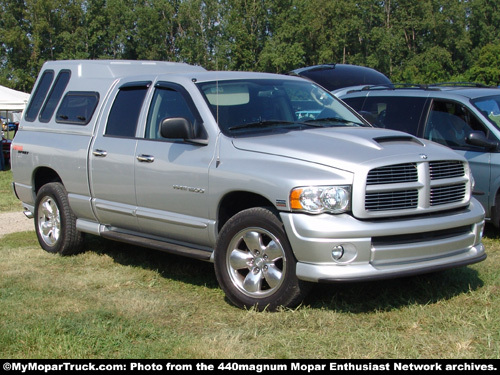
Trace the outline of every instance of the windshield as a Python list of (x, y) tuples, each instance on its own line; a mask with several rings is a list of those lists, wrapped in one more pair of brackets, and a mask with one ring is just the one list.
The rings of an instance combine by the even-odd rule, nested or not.
[(215, 81), (197, 84), (204, 95), (222, 132), (232, 136), (258, 132), (299, 130), (313, 127), (368, 126), (346, 106), (328, 92), (308, 81), (297, 81), (273, 79), (256, 79), (250, 80)]
[(500, 95), (493, 96), (483, 97), (472, 100), (472, 103), (492, 122), (496, 127), (500, 129)]

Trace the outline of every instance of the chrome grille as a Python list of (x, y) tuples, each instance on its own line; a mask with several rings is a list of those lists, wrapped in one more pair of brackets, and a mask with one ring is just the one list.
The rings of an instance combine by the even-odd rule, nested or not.
[(353, 206), (353, 212), (360, 217), (386, 217), (399, 214), (406, 215), (436, 211), (443, 209), (450, 209), (467, 204), (470, 197), (470, 188), (469, 177), (466, 171), (466, 166), (462, 161), (451, 160), (449, 161), (426, 161), (411, 163), (403, 163), (380, 167), (370, 170), (366, 176), (364, 204), (359, 209)]
[(431, 180), (443, 179), (448, 178), (460, 177), (464, 175), (464, 168), (463, 164), (459, 161), (437, 161), (429, 163), (429, 167)]
[(416, 208), (418, 204), (418, 192), (415, 188), (414, 190), (408, 190), (389, 192), (380, 192), (368, 194), (366, 195), (365, 206), (366, 210), (374, 211), (387, 210), (395, 210), (412, 208)]
[(407, 164), (402, 164), (387, 166), (382, 167), (371, 170), (368, 175), (367, 180), (367, 185), (372, 185), (392, 183), (399, 183), (406, 182), (417, 181), (418, 177), (417, 169), (415, 163), (405, 163)]
[(465, 183), (460, 185), (448, 186), (443, 186), (435, 187), (431, 189), (430, 200), (430, 205), (433, 206), (441, 205), (455, 202), (459, 202), (463, 200), (465, 196), (466, 192), (466, 187)]

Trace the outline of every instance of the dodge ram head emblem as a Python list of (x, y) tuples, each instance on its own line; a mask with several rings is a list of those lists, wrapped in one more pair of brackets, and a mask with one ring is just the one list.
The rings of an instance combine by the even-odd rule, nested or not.
[(429, 157), (425, 154), (420, 154), (420, 158), (425, 160), (426, 159)]

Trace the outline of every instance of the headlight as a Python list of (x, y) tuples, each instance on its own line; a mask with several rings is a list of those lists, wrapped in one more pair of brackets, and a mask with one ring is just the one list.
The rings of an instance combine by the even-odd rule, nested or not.
[(351, 186), (311, 186), (309, 187), (299, 187), (292, 190), (290, 194), (290, 205), (293, 210), (302, 211), (310, 213), (321, 213), (325, 212), (336, 213), (342, 213), (350, 210), (351, 194)]

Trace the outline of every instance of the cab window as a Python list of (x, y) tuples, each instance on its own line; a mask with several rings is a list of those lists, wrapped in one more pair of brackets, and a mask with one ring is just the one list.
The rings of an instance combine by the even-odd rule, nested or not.
[(144, 99), (151, 83), (151, 82), (133, 82), (121, 86), (109, 114), (105, 135), (109, 136), (126, 137), (135, 137), (138, 122)]
[(438, 100), (434, 100), (431, 106), (424, 132), (424, 138), (442, 144), (451, 148), (462, 150), (477, 149), (477, 147), (468, 144), (467, 139), (471, 132), (476, 131), (482, 131), (486, 137), (490, 137), (489, 130), (464, 106), (460, 103), (456, 102)]
[(181, 118), (188, 120), (193, 127), (195, 131), (200, 128), (201, 121), (192, 101), (188, 95), (181, 86), (171, 83), (163, 83), (161, 82), (156, 85), (155, 90), (148, 114), (145, 137), (147, 139), (163, 139), (160, 133), (160, 126), (164, 119)]

